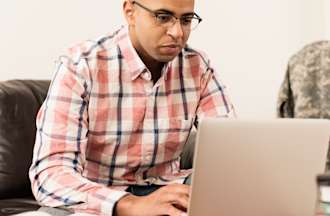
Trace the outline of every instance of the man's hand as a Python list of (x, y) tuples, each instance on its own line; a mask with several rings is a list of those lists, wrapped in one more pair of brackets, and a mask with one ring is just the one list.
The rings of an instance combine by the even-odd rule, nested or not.
[(116, 211), (116, 216), (159, 216), (163, 215), (176, 216), (185, 216), (188, 206), (189, 194), (190, 186), (181, 184), (172, 184), (167, 186), (163, 186), (154, 192), (146, 196), (140, 196), (128, 195), (119, 200), (117, 204)]

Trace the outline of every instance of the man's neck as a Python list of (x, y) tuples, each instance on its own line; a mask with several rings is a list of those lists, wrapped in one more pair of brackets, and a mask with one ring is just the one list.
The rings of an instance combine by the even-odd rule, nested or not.
[(135, 40), (136, 38), (134, 29), (131, 29), (131, 27), (129, 27), (129, 36), (132, 42), (133, 47), (134, 47), (138, 54), (140, 58), (149, 70), (151, 73), (154, 84), (158, 81), (161, 76), (162, 70), (165, 64), (165, 63), (157, 61), (150, 56), (146, 54), (141, 45)]
[(139, 55), (141, 59), (144, 63), (151, 73), (154, 84), (158, 81), (161, 76), (162, 70), (165, 64), (165, 63), (154, 60), (147, 56), (144, 56), (139, 53)]
[(164, 64), (165, 63), (162, 63), (158, 64), (152, 64), (149, 66), (146, 64), (147, 67), (150, 71), (152, 75), (152, 79), (154, 84), (158, 81), (161, 76), (162, 71)]

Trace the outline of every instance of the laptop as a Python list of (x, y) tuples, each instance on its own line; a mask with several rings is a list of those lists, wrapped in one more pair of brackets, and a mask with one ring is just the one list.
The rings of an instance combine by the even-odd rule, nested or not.
[(193, 216), (304, 216), (312, 216), (314, 212), (317, 192), (316, 181), (317, 174), (324, 173), (330, 134), (330, 124), (328, 120), (286, 119), (262, 120), (204, 119), (199, 125), (195, 150), (194, 169), (192, 180), (192, 187), (188, 215)]

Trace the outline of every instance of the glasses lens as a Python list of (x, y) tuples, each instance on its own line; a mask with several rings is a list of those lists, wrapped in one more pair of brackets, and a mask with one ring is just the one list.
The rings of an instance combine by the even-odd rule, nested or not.
[[(163, 13), (157, 13), (159, 14), (155, 14), (156, 22), (164, 27), (168, 28), (174, 25), (177, 19), (172, 15), (171, 14)], [(196, 17), (192, 16), (187, 16), (185, 17), (181, 17), (180, 19), (180, 23), (183, 29), (184, 28), (186, 30), (192, 30), (196, 28), (200, 22), (200, 19)]]
[(173, 21), (173, 16), (169, 14), (161, 13), (159, 14), (155, 14), (156, 20), (159, 24), (164, 25), (170, 25)]
[(200, 21), (198, 20), (200, 19), (194, 18), (191, 19), (190, 29), (192, 30), (196, 29), (199, 24)]

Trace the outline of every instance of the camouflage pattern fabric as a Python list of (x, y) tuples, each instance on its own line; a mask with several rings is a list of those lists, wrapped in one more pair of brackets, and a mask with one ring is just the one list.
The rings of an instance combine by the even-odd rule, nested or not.
[[(292, 56), (289, 62), (285, 77), (280, 89), (277, 105), (277, 116), (284, 118), (323, 118), (330, 119), (330, 41), (320, 41), (313, 43), (306, 46), (296, 54)], [(330, 172), (330, 151), (328, 151), (328, 157), (326, 165), (326, 171)]]
[(306, 46), (290, 59), (284, 81), (281, 86), (277, 106), (277, 113), (278, 117), (305, 118), (325, 118), (330, 119), (330, 41), (319, 41)]

